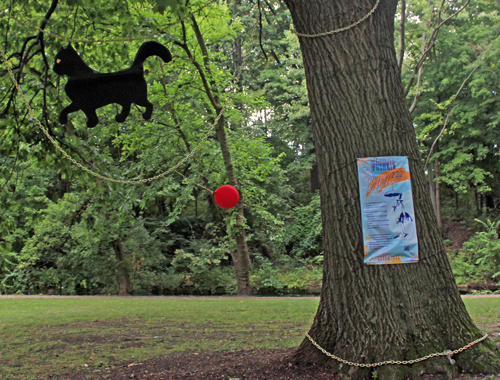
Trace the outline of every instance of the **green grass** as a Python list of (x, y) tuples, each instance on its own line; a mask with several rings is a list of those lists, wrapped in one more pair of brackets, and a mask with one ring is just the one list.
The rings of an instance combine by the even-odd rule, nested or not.
[[(108, 367), (126, 361), (139, 361), (180, 351), (229, 350), (290, 347), (298, 345), (311, 325), (319, 300), (302, 298), (208, 299), (195, 299), (79, 298), (36, 299), (32, 298), (0, 298), (0, 379), (32, 379), (45, 378), (50, 374), (62, 373), (86, 367)], [(464, 300), (471, 316), (483, 331), (492, 333), (500, 331), (500, 298), (478, 298)]]
[(1, 298), (0, 303), (0, 374), (0, 379), (28, 379), (87, 366), (107, 366), (128, 360), (138, 361), (179, 351), (226, 350), (236, 350), (244, 348), (274, 348), (294, 346), (299, 344), (311, 323), (318, 304), (318, 300), (310, 299), (190, 299), (80, 298), (70, 299), (17, 299)]
[(492, 337), (498, 339), (498, 334), (500, 331), (500, 298), (465, 298), (464, 302), (468, 310), (476, 325), (484, 332), (490, 334), (496, 334)]

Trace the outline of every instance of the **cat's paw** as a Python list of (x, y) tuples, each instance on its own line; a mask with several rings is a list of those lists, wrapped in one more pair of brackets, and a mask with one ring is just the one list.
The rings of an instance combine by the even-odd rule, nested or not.
[(59, 121), (61, 124), (65, 124), (69, 121), (68, 120), (67, 114), (60, 114)]
[(152, 111), (150, 112), (147, 111), (142, 114), (142, 115), (145, 120), (149, 120), (150, 119), (152, 115)]

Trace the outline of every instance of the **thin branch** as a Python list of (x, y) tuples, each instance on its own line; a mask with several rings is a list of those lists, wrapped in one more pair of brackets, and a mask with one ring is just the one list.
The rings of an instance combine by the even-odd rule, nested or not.
[[(409, 110), (410, 114), (417, 108), (417, 105), (420, 98), (421, 93), (420, 90), (421, 87), (424, 68), (423, 64), (419, 69), (418, 74), (417, 87), (416, 92), (413, 103), (412, 104)], [(426, 37), (427, 37), (426, 33), (424, 30), (422, 37), (422, 47), (426, 46), (427, 41)]]
[(276, 17), (276, 13), (273, 9), (272, 5), (270, 4), (268, 0), (264, 0), (268, 6), (269, 10), (272, 12), (275, 17)]
[(260, 0), (258, 0), (258, 4), (259, 20), (259, 44), (267, 63), (268, 59), (267, 55), (263, 46), (262, 39), (263, 29), (261, 5)]
[(398, 66), (400, 70), (400, 74), (401, 73), (403, 61), (404, 60), (405, 44), (405, 31), (406, 9), (406, 0), (401, 0), (401, 15), (400, 28), (399, 45), (400, 49), (398, 55)]
[(8, 34), (10, 30), (10, 24), (12, 9), (12, 0), (11, 0), (9, 6), (8, 12), (9, 16), (8, 17), (6, 29), (5, 36), (4, 51), (7, 52), (8, 50)]
[(428, 162), (435, 145), (444, 132), (444, 131), (446, 128), (449, 117), (454, 109), (459, 106), (457, 105), (453, 107), (447, 115), (445, 122), (441, 131), (437, 137), (436, 138), (431, 147), (425, 163), (424, 166), (425, 167), (427, 166)]
[[(454, 17), (464, 9), (465, 9), (470, 2), (470, 0), (467, 0), (465, 4), (456, 12), (451, 15), (447, 18), (439, 23), (432, 33), (431, 36), (427, 42), (430, 45), (422, 47), (424, 52), (421, 57), (414, 69), (412, 77), (411, 77), (407, 86), (405, 90), (405, 97), (407, 96), (413, 84), (415, 77), (419, 71), (425, 60), (428, 54), (431, 50), (435, 43), (439, 32), (441, 27), (449, 20)], [(441, 17), (441, 10), (438, 15), (438, 23)]]
[(280, 64), (281, 66), (281, 63), (278, 56), (277, 56), (276, 52), (272, 49), (271, 50), (271, 54), (279, 66)]
[(181, 43), (177, 41), (174, 41), (174, 44), (182, 48), (186, 53), (188, 57), (193, 64), (196, 68), (200, 75), (206, 93), (213, 107), (217, 110), (218, 104), (215, 98), (212, 93), (212, 91), (207, 79), (204, 71), (200, 64), (196, 60), (193, 56), (187, 44)]
[(414, 100), (409, 110), (410, 114), (412, 114), (417, 107), (418, 102), (420, 98), (421, 94), (420, 90), (422, 82), (423, 72), (424, 67), (422, 65), (419, 70), (418, 76), (416, 93), (414, 99)]
[(76, 10), (75, 10), (73, 26), (73, 29), (71, 34), (70, 37), (72, 39), (76, 30), (76, 23), (78, 14), (79, 6), (77, 6)]
[(191, 18), (193, 25), (193, 29), (195, 33), (197, 40), (202, 52), (204, 64), (206, 70), (208, 74), (211, 79), (210, 83), (214, 98), (219, 107), (219, 108), (215, 107), (218, 114), (220, 107), (220, 101), (216, 84), (213, 74), (210, 68), (210, 62), (209, 53), (207, 48), (202, 34), (195, 17), (193, 15)]
[[(458, 105), (456, 105), (451, 109), (447, 115), (445, 122), (441, 131), (438, 136), (437, 136), (430, 149), (429, 154), (423, 167), (427, 167), (427, 164), (429, 160), (433, 149), (435, 145), (444, 132), (445, 131), (448, 120), (452, 112)], [(476, 71), (479, 66), (478, 64), (471, 72), (463, 82), (456, 94), (454, 96), (452, 100), (449, 105), (450, 106), (452, 105), (467, 82), (475, 71)]]

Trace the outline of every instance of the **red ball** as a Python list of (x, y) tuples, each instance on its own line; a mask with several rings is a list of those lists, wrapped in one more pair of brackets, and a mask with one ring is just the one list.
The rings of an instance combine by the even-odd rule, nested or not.
[(221, 207), (225, 209), (229, 209), (234, 207), (238, 203), (239, 199), (239, 194), (237, 189), (232, 186), (228, 185), (223, 185), (217, 189), (214, 193), (214, 197), (217, 204)]

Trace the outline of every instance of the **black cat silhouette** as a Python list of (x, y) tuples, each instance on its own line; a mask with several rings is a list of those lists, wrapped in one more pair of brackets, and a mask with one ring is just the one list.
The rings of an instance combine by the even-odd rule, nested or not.
[(148, 41), (141, 45), (130, 68), (111, 73), (101, 73), (91, 69), (82, 59), (70, 44), (60, 49), (55, 58), (54, 72), (60, 75), (67, 75), (69, 79), (65, 87), (66, 94), (73, 102), (61, 111), (59, 120), (64, 125), (68, 120), (68, 114), (80, 110), (84, 112), (87, 117), (87, 127), (91, 128), (97, 125), (99, 120), (96, 114), (96, 109), (112, 103), (120, 104), (122, 108), (120, 113), (116, 115), (115, 120), (123, 123), (129, 114), (132, 102), (147, 109), (143, 114), (145, 121), (151, 117), (154, 105), (147, 100), (147, 84), (144, 77), (143, 68), (143, 61), (153, 55), (159, 56), (166, 64), (172, 60), (171, 53), (166, 47), (155, 41)]

